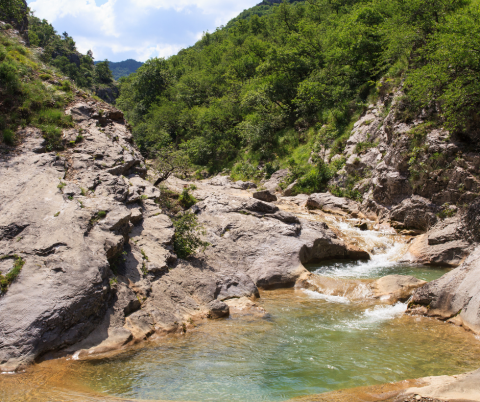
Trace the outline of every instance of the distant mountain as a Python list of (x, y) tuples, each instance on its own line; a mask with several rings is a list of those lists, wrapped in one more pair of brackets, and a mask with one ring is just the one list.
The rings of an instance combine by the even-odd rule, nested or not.
[[(115, 79), (116, 80), (124, 76), (128, 76), (132, 73), (136, 72), (139, 67), (143, 65), (143, 63), (132, 59), (130, 59), (120, 62), (109, 62), (109, 66), (112, 72)], [(101, 61), (96, 61), (95, 64), (99, 63)]]

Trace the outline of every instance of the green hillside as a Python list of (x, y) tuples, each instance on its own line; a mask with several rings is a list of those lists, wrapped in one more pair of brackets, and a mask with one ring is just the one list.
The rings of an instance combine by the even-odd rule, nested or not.
[[(225, 27), (206, 34), (193, 46), (168, 59), (150, 59), (138, 71), (121, 81), (121, 95), (118, 102), (133, 126), (136, 140), (144, 152), (149, 153), (171, 144), (186, 154), (198, 169), (207, 168), (211, 173), (231, 168), (234, 177), (254, 179), (275, 168), (289, 166), (298, 178), (304, 191), (319, 191), (342, 165), (341, 160), (329, 165), (317, 160), (315, 165), (307, 163), (312, 151), (324, 146), (332, 150), (332, 156), (342, 151), (353, 122), (378, 95), (405, 82), (405, 96), (402, 104), (404, 117), (409, 119), (434, 100), (438, 103), (438, 119), (455, 132), (475, 133), (480, 119), (479, 52), (480, 12), (477, 1), (447, 0), (428, 2), (421, 0), (312, 0), (293, 4), (283, 3), (271, 6), (260, 5), (244, 12), (249, 18), (237, 18)], [(266, 11), (260, 17), (258, 10)]]

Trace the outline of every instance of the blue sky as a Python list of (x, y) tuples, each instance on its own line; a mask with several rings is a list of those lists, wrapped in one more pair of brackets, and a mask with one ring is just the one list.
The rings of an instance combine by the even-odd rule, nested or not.
[(168, 0), (27, 0), (29, 7), (34, 10), (37, 17), (47, 19), (59, 33), (67, 32), (76, 41), (78, 49), (83, 53), (91, 49), (96, 60), (122, 61), (130, 58), (143, 61), (151, 57), (167, 57), (177, 53), (181, 49), (193, 45), (205, 31), (211, 32), (237, 15), (243, 10), (252, 7), (262, 0), (178, 0), (174, 1)]

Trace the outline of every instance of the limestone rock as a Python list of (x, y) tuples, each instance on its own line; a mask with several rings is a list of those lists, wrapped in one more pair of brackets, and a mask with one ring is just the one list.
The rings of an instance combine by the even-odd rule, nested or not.
[(457, 266), (461, 263), (469, 252), (470, 246), (468, 242), (461, 240), (457, 240), (433, 245), (429, 245), (428, 240), (428, 234), (420, 235), (413, 241), (408, 250), (408, 254), (404, 258), (414, 263), (420, 263), (428, 265)]
[(280, 188), (279, 186), (282, 181), (287, 178), (290, 173), (291, 172), (287, 169), (281, 169), (271, 175), (270, 179), (263, 184), (263, 188), (264, 187), (268, 190), (274, 193), (275, 192), (281, 189)]
[(210, 185), (219, 186), (229, 186), (232, 184), (231, 180), (229, 176), (224, 176), (218, 175), (210, 180), (209, 183)]
[(432, 265), (452, 266), (453, 267), (460, 265), (472, 250), (472, 244), (464, 240), (462, 229), (462, 217), (458, 216), (440, 221), (426, 234), (419, 236), (412, 242), (404, 259), (411, 262)]
[(477, 247), (462, 265), (444, 275), (440, 278), (429, 283), (415, 292), (412, 301), (410, 310), (413, 311), (415, 305), (427, 306), (426, 315), (439, 318), (445, 320), (455, 316), (462, 320), (462, 325), (476, 333), (480, 333), (480, 247)]
[[(409, 400), (431, 401), (435, 402), (444, 401), (451, 401), (480, 402), (480, 369), (472, 372), (450, 376), (440, 376), (421, 378), (420, 380), (422, 385), (419, 387), (411, 387), (405, 390), (405, 394), (397, 401)], [(405, 398), (410, 395), (417, 395), (411, 399)]]
[(210, 318), (220, 318), (225, 317), (229, 315), (229, 306), (225, 303), (221, 301), (217, 300), (212, 300), (207, 306), (209, 311), (208, 313)]
[(283, 192), (283, 195), (288, 197), (289, 196), (293, 196), (295, 193), (295, 188), (297, 184), (297, 181), (294, 181), (294, 182), (287, 186)]
[(363, 215), (360, 211), (360, 204), (347, 198), (337, 197), (329, 193), (316, 193), (311, 195), (310, 195), (307, 201), (307, 207), (311, 209), (319, 209), (331, 213), (341, 215), (350, 215), (354, 217), (363, 217)]
[[(81, 132), (84, 139), (58, 156), (54, 153), (45, 153), (36, 129), (25, 128), (25, 139), (19, 147), (20, 152), (7, 159), (0, 159), (0, 249), (3, 255), (18, 254), (26, 263), (16, 280), (0, 299), (0, 371), (12, 371), (29, 363), (38, 356), (49, 351), (66, 348), (84, 339), (101, 325), (106, 316), (116, 317), (118, 307), (118, 328), (122, 326), (125, 313), (139, 308), (137, 298), (130, 292), (129, 301), (125, 306), (110, 288), (111, 265), (108, 260), (121, 253), (126, 242), (131, 223), (131, 212), (124, 205), (128, 186), (119, 175), (135, 174), (136, 168), (144, 163), (141, 155), (130, 143), (131, 134), (123, 124), (111, 121), (107, 128), (100, 130), (92, 116), (97, 112), (92, 105), (80, 101), (68, 110), (77, 124), (73, 134)], [(108, 333), (109, 323), (103, 330)]]
[(268, 314), (265, 309), (250, 299), (246, 297), (240, 298), (227, 300), (226, 303), (229, 307), (230, 315), (234, 317), (243, 316), (252, 316), (260, 318), (265, 318)]
[(389, 217), (392, 222), (392, 224), (395, 228), (418, 229), (425, 231), (434, 226), (437, 221), (437, 217), (435, 214), (439, 209), (427, 199), (419, 196), (413, 196), (404, 200), (390, 211)]
[(253, 193), (253, 198), (254, 198), (267, 202), (272, 202), (277, 201), (277, 197), (271, 192), (268, 190), (261, 190), (263, 191), (258, 191)]
[(412, 276), (402, 275), (389, 275), (376, 280), (372, 285), (374, 296), (384, 301), (394, 302), (399, 301), (406, 301), (411, 296), (415, 289), (424, 286), (427, 282), (416, 278)]
[(198, 217), (207, 229), (207, 241), (212, 245), (205, 251), (205, 257), (210, 267), (216, 271), (225, 270), (225, 267), (235, 267), (236, 272), (243, 272), (249, 276), (258, 287), (284, 286), (294, 283), (305, 270), (302, 264), (328, 258), (347, 258), (349, 249), (323, 223), (301, 220), (296, 220), (294, 216), (290, 218), (285, 214), (280, 214), (276, 206), (252, 198), (228, 197), (222, 195), (210, 196), (198, 204)]
[(230, 186), (233, 188), (245, 190), (255, 188), (258, 186), (255, 183), (251, 182), (244, 182), (241, 180), (235, 182)]

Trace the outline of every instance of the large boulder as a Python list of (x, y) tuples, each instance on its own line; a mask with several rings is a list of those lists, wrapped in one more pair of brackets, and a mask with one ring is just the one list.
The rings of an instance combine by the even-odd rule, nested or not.
[(207, 230), (207, 240), (211, 245), (205, 252), (208, 265), (217, 271), (224, 271), (233, 266), (237, 272), (243, 272), (249, 276), (258, 287), (287, 286), (295, 283), (299, 276), (305, 272), (303, 264), (330, 258), (346, 258), (350, 256), (349, 248), (323, 223), (299, 219), (289, 213), (279, 211), (276, 206), (251, 198), (229, 197), (219, 195), (209, 197), (197, 205), (199, 219)]
[(312, 209), (318, 209), (322, 211), (339, 215), (350, 215), (354, 217), (363, 217), (363, 215), (360, 211), (360, 204), (356, 202), (346, 198), (342, 197), (336, 197), (329, 193), (316, 193), (309, 196), (306, 204), (307, 208)]
[(253, 198), (254, 198), (267, 202), (272, 202), (277, 201), (277, 196), (268, 190), (262, 190), (253, 193)]
[(455, 267), (461, 264), (471, 251), (473, 246), (469, 242), (464, 239), (462, 216), (457, 216), (439, 221), (430, 231), (415, 238), (409, 247), (404, 259), (409, 262), (430, 265), (450, 266)]
[(237, 189), (246, 190), (256, 188), (257, 186), (255, 183), (251, 182), (245, 182), (241, 180), (239, 180), (231, 184), (231, 187)]
[(415, 292), (409, 307), (410, 314), (422, 314), (444, 320), (450, 319), (455, 323), (462, 325), (476, 333), (480, 333), (480, 247), (477, 247), (474, 251), (465, 261), (462, 265), (444, 275), (440, 278), (429, 283)]
[(208, 181), (208, 184), (216, 186), (229, 187), (232, 185), (232, 182), (229, 176), (225, 176), (219, 175)]
[(415, 195), (404, 200), (398, 205), (392, 208), (389, 215), (389, 218), (393, 227), (404, 229), (417, 229), (425, 231), (434, 226), (438, 219), (435, 213), (439, 211), (439, 208), (427, 199), (419, 196)]
[(384, 301), (396, 302), (397, 301), (406, 301), (411, 296), (415, 289), (424, 286), (427, 282), (408, 275), (388, 275), (377, 280), (371, 285), (373, 291), (374, 297), (378, 298)]
[(277, 171), (271, 175), (270, 179), (263, 183), (263, 187), (268, 190), (274, 193), (275, 192), (280, 190), (280, 184), (289, 176), (290, 172), (288, 169), (282, 169)]

